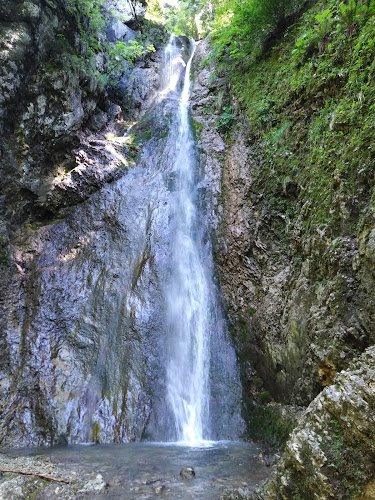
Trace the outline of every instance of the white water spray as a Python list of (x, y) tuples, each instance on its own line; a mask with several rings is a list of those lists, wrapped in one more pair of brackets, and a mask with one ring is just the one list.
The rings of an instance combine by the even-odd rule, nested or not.
[(192, 42), (192, 52), (186, 68), (183, 86), (179, 104), (179, 131), (177, 155), (175, 163), (175, 170), (177, 181), (173, 211), (174, 227), (174, 240), (172, 244), (172, 273), (168, 296), (168, 313), (170, 340), (170, 357), (167, 369), (167, 397), (174, 416), (177, 439), (192, 444), (200, 442), (207, 438), (209, 411), (209, 332), (208, 317), (209, 305), (208, 300), (209, 294), (205, 275), (199, 252), (199, 244), (196, 240), (197, 214), (194, 202), (194, 143), (189, 124), (188, 104), (190, 89), (190, 70), (196, 44)]
[(163, 98), (165, 96), (171, 92), (175, 91), (180, 80), (181, 72), (186, 66), (181, 54), (181, 50), (177, 47), (176, 42), (176, 36), (172, 34), (167, 45), (164, 50), (164, 63), (162, 80), (162, 90), (160, 93)]
[(196, 46), (195, 42), (191, 42), (191, 55), (186, 65), (183, 60), (181, 42), (172, 35), (170, 41), (165, 49), (162, 88), (159, 111), (161, 116), (168, 119), (168, 134), (160, 161), (166, 172), (165, 182), (168, 187), (168, 220), (167, 224), (168, 244), (168, 260), (164, 261), (165, 277), (162, 285), (166, 303), (166, 378), (165, 391), (161, 406), (155, 405), (155, 420), (152, 425), (160, 438), (193, 446), (207, 446), (211, 440), (236, 439), (243, 425), (240, 414), (241, 392), (235, 354), (223, 316), (218, 293), (214, 280), (212, 252), (209, 238), (205, 212), (200, 202), (204, 202), (200, 188), (202, 183), (189, 116), (190, 76), (192, 61)]

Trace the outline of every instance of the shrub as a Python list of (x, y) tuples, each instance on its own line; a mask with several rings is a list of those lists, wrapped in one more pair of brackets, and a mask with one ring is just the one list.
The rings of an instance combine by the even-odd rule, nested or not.
[(232, 124), (233, 121), (235, 117), (232, 113), (232, 107), (230, 106), (225, 106), (222, 108), (223, 112), (218, 120), (215, 124), (215, 128), (217, 129), (221, 129), (223, 131), (227, 131)]

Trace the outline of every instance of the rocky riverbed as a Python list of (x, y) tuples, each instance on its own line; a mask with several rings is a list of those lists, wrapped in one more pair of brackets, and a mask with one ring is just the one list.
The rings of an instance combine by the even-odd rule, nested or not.
[[(0, 479), (0, 500), (28, 499), (43, 500), (51, 497), (66, 500), (95, 498), (99, 499), (148, 500), (160, 498), (168, 500), (217, 500), (230, 487), (235, 486), (244, 494), (249, 494), (267, 478), (271, 469), (257, 459), (260, 449), (250, 443), (209, 443), (203, 448), (192, 448), (170, 444), (148, 444), (102, 445), (62, 447), (47, 450), (19, 451), (0, 455), (0, 470), (12, 470), (45, 475), (50, 479), (5, 472)], [(188, 468), (194, 469), (194, 475), (181, 474), (181, 471)], [(68, 481), (69, 485), (53, 480)]]

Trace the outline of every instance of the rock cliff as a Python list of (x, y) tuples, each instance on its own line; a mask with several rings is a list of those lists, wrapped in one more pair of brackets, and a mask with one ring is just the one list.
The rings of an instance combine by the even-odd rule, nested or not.
[[(77, 19), (66, 2), (55, 1), (6, 2), (0, 7), (1, 53), (0, 85), (1, 89), (0, 139), (1, 203), (0, 211), (1, 281), (1, 408), (0, 441), (5, 446), (40, 445), (71, 441), (126, 440), (140, 438), (150, 413), (150, 397), (145, 374), (148, 369), (143, 356), (151, 359), (152, 341), (139, 347), (141, 331), (135, 326), (138, 320), (137, 304), (147, 298), (137, 296), (137, 283), (150, 257), (148, 229), (153, 208), (143, 203), (138, 215), (125, 215), (128, 209), (116, 200), (117, 187), (108, 197), (98, 194), (90, 205), (81, 204), (103, 187), (127, 173), (141, 147), (143, 130), (139, 130), (125, 140), (123, 136), (132, 121), (147, 109), (160, 85), (160, 53), (149, 56), (137, 65), (127, 94), (128, 114), (124, 119), (121, 108), (103, 89), (100, 72), (105, 70), (105, 54), (98, 54), (90, 71), (83, 67), (82, 36)], [(122, 4), (113, 2), (102, 7), (112, 40), (125, 40), (134, 33), (122, 20), (139, 22), (145, 8), (136, 3), (137, 19)], [(114, 351), (121, 351), (122, 362), (110, 362)], [(131, 253), (125, 250), (130, 237), (136, 243)], [(127, 70), (121, 84), (127, 85), (130, 74)], [(154, 285), (150, 284), (147, 293), (152, 294)], [(124, 362), (128, 370), (121, 370)]]
[[(64, 3), (56, 0), (4, 1), (0, 7), (0, 135), (0, 275), (1, 281), (0, 440), (2, 445), (39, 445), (81, 441), (123, 441), (157, 436), (155, 418), (167, 429), (158, 395), (163, 394), (162, 374), (165, 349), (157, 333), (163, 329), (164, 305), (160, 283), (169, 249), (158, 237), (168, 232), (167, 200), (175, 181), (168, 157), (162, 158), (169, 130), (173, 130), (172, 101), (150, 110), (160, 86), (160, 53), (148, 56), (122, 78), (117, 89), (107, 94), (100, 77), (106, 64), (105, 54), (97, 54), (89, 69), (81, 66), (82, 42), (77, 20)], [(273, 479), (259, 494), (259, 498), (373, 498), (373, 477), (374, 335), (374, 271), (375, 223), (373, 205), (372, 121), (366, 122), (367, 137), (349, 135), (352, 125), (325, 110), (346, 91), (340, 75), (319, 81), (319, 64), (311, 77), (315, 87), (293, 90), (279, 110), (271, 100), (257, 102), (257, 119), (267, 124), (261, 132), (253, 125), (225, 66), (212, 64), (208, 41), (199, 43), (194, 62), (192, 121), (202, 173), (198, 197), (208, 219), (204, 229), (211, 235), (221, 290), (238, 355), (245, 394), (244, 409), (250, 436), (280, 446), (301, 415)], [(121, 11), (123, 3), (108, 1), (106, 15), (108, 40), (131, 40), (145, 6), (137, 3), (135, 12)], [(272, 58), (279, 57), (295, 44), (295, 32), (263, 60), (260, 72), (248, 79), (264, 85), (271, 79)], [(317, 139), (334, 136), (341, 149), (331, 148), (322, 168), (312, 168), (325, 151)], [(345, 153), (344, 167), (336, 153), (349, 145)], [(357, 166), (356, 151), (365, 150)], [(230, 497), (247, 499), (246, 492)], [(158, 417), (150, 416), (153, 403)], [(346, 165), (355, 164), (354, 174)]]
[[(214, 67), (198, 68), (210, 52), (205, 42), (200, 45), (195, 62), (197, 74), (192, 105), (202, 162), (210, 183), (212, 175), (218, 194), (212, 202), (213, 216), (220, 221), (216, 247), (219, 277), (242, 359), (251, 362), (248, 368), (249, 376), (254, 368), (275, 400), (303, 405), (308, 404), (337, 371), (347, 366), (351, 359), (374, 341), (371, 320), (372, 289), (371, 253), (373, 222), (371, 211), (366, 210), (360, 232), (356, 235), (342, 231), (332, 235), (330, 228), (310, 232), (303, 227), (303, 216), (308, 207), (304, 205), (303, 210), (292, 226), (287, 216), (275, 212), (265, 194), (255, 189), (268, 174), (262, 162), (257, 143), (251, 135), (251, 130), (239, 111), (229, 136), (217, 126), (221, 113), (222, 105), (231, 103), (231, 91), (227, 78), (218, 76)], [(277, 195), (283, 200), (294, 199), (298, 194), (299, 187), (289, 181)]]
[[(217, 196), (212, 201), (212, 215), (218, 222), (215, 240), (217, 271), (241, 367), (249, 435), (276, 447), (285, 442), (293, 426), (297, 426), (290, 439), (272, 485), (258, 498), (371, 498), (373, 487), (373, 469), (358, 464), (373, 464), (374, 450), (367, 438), (371, 433), (362, 419), (371, 422), (374, 375), (371, 368), (374, 339), (373, 304), (374, 273), (372, 264), (374, 223), (373, 212), (373, 176), (369, 173), (371, 142), (366, 149), (357, 146), (359, 158), (352, 158), (346, 150), (342, 161), (351, 172), (340, 172), (339, 159), (335, 165), (329, 154), (344, 143), (343, 135), (330, 122), (317, 118), (325, 103), (310, 95), (305, 82), (299, 92), (291, 89), (279, 108), (274, 95), (265, 93), (264, 86), (272, 87), (272, 80), (287, 88), (285, 72), (299, 71), (290, 66), (289, 52), (297, 37), (295, 28), (275, 44), (272, 53), (263, 56), (248, 76), (245, 70), (240, 85), (229, 73), (227, 65), (214, 60), (207, 42), (200, 43), (195, 62), (196, 77), (193, 100), (193, 114), (202, 164), (206, 170), (207, 181), (217, 186)], [(342, 86), (326, 83), (329, 77), (322, 74), (322, 87), (328, 100), (331, 94), (333, 103), (344, 95)], [(318, 122), (322, 126), (321, 133), (332, 149), (326, 155), (314, 133)], [(347, 145), (356, 138), (355, 124), (345, 130)], [(244, 491), (237, 491), (224, 498), (255, 498)], [(314, 148), (319, 148), (321, 159), (314, 165), (310, 163)], [(238, 87), (247, 83), (255, 96)], [(315, 85), (321, 74), (316, 62)], [(316, 145), (309, 146), (312, 136)]]

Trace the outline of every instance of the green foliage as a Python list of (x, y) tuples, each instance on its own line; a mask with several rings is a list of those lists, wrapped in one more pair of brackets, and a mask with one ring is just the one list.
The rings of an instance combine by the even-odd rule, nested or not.
[(348, 0), (348, 2), (340, 2), (338, 9), (337, 23), (347, 28), (351, 25), (357, 22), (365, 19), (369, 16), (375, 13), (375, 0)]
[(195, 39), (199, 38), (198, 29), (196, 18), (197, 12), (199, 7), (199, 3), (192, 2), (189, 0), (182, 0), (177, 5), (173, 6), (168, 5), (166, 15), (167, 20), (165, 26), (169, 33), (174, 33), (178, 36), (182, 34)]
[(141, 136), (143, 140), (147, 141), (151, 139), (153, 133), (153, 129), (151, 128), (149, 129), (144, 132), (143, 132), (142, 136)]
[(191, 126), (194, 137), (195, 141), (199, 140), (201, 133), (204, 127), (203, 124), (191, 118)]
[[(227, 56), (232, 60), (243, 67), (250, 66), (262, 53), (265, 43), (286, 26), (287, 18), (302, 10), (307, 3), (303, 0), (227, 0), (220, 3), (214, 12), (214, 32), (212, 36), (214, 43), (214, 48), (220, 57)], [(324, 42), (336, 27), (342, 26), (347, 36), (351, 36), (355, 24), (374, 14), (375, 10), (375, 0), (350, 0), (343, 2), (327, 2), (325, 8), (317, 12), (311, 20), (311, 27), (298, 38), (292, 54), (294, 63), (298, 65), (304, 63), (305, 59), (310, 56), (313, 51), (319, 49), (322, 53), (326, 48)]]
[(333, 12), (329, 7), (323, 11), (318, 13), (315, 17), (317, 23), (314, 27), (314, 29), (317, 34), (319, 39), (322, 40), (329, 34), (332, 28), (333, 21), (334, 19)]
[(328, 466), (338, 469), (342, 465), (343, 461), (343, 453), (344, 438), (339, 422), (336, 420), (330, 420), (330, 431), (331, 441), (330, 448), (327, 454), (330, 455), (327, 457), (330, 462)]
[(234, 0), (225, 2), (219, 10), (215, 25), (214, 41), (219, 50), (220, 54), (228, 54), (230, 58), (238, 61), (246, 58), (247, 63), (254, 61), (261, 52), (265, 41), (276, 28), (283, 23), (286, 17), (300, 8), (305, 3), (301, 0), (270, 0), (266, 1), (262, 0)]
[[(70, 40), (62, 33), (58, 34), (51, 51), (52, 59), (47, 65), (52, 71), (55, 65), (60, 65), (66, 74), (73, 78), (78, 78), (92, 90), (98, 87), (102, 89), (109, 84), (114, 85), (126, 68), (125, 61), (132, 67), (136, 59), (142, 57), (145, 53), (155, 51), (154, 46), (149, 41), (153, 33), (156, 37), (157, 30), (152, 23), (148, 23), (145, 29), (145, 35), (141, 35), (137, 41), (109, 43), (106, 38), (105, 29), (106, 24), (103, 0), (67, 0), (65, 7), (67, 11), (73, 18), (80, 34), (79, 39)], [(159, 32), (159, 40), (162, 29), (158, 28)], [(102, 56), (98, 59), (98, 54)], [(147, 34), (148, 30), (152, 33)], [(98, 63), (99, 59), (103, 62)]]
[(317, 49), (318, 45), (318, 38), (317, 34), (315, 30), (309, 29), (304, 33), (296, 40), (295, 47), (292, 51), (292, 58), (295, 66), (298, 66), (304, 63), (309, 56)]
[[(334, 0), (325, 3), (324, 10), (319, 3), (304, 14), (297, 25), (292, 26), (281, 37), (268, 56), (254, 62), (245, 70), (231, 67), (232, 85), (239, 103), (246, 111), (252, 133), (257, 140), (260, 167), (253, 172), (253, 190), (263, 193), (274, 211), (273, 228), (278, 235), (285, 240), (287, 224), (292, 227), (298, 213), (304, 227), (329, 226), (333, 232), (341, 230), (344, 223), (348, 229), (356, 226), (356, 208), (352, 208), (354, 202), (364, 205), (371, 196), (373, 188), (371, 170), (375, 153), (373, 138), (375, 118), (375, 15), (370, 13), (370, 1), (366, 6), (366, 15), (362, 14), (358, 20), (356, 31), (348, 30), (348, 26), (339, 22), (339, 10)], [(322, 48), (317, 22), (325, 23), (324, 19), (330, 19), (322, 33), (329, 33)], [(285, 178), (300, 188), (293, 198), (285, 183)], [(347, 219), (342, 218), (343, 205), (347, 207)], [(357, 192), (362, 192), (362, 199), (358, 199)]]
[(232, 107), (230, 106), (225, 106), (222, 108), (223, 112), (216, 123), (215, 124), (215, 128), (219, 129), (223, 131), (227, 131), (232, 124), (235, 118), (235, 116), (232, 112)]
[(147, 47), (151, 45), (157, 48), (161, 47), (167, 40), (167, 34), (166, 30), (164, 26), (161, 22), (156, 22), (151, 20), (145, 19), (143, 23), (142, 29), (142, 33), (136, 36), (136, 40), (145, 47)]
[(105, 19), (102, 10), (103, 0), (67, 0), (66, 5), (66, 10), (74, 17), (81, 36), (81, 51), (84, 56), (91, 56), (95, 51), (100, 51), (104, 38)]
[(259, 404), (262, 405), (266, 404), (270, 399), (270, 395), (268, 391), (264, 391), (259, 394), (258, 399)]
[(60, 33), (61, 34), (57, 34), (57, 37), (53, 45), (52, 50), (54, 54), (64, 54), (73, 53), (74, 49), (73, 48), (64, 35)]
[(6, 248), (6, 243), (0, 236), (0, 267), (5, 265), (8, 263), (9, 259), (9, 254)]
[(261, 442), (270, 447), (275, 449), (284, 448), (286, 441), (297, 423), (289, 417), (283, 415), (277, 406), (265, 405), (267, 406), (251, 406), (249, 410), (248, 419), (248, 432), (249, 438), (257, 442)]
[(278, 126), (273, 128), (266, 134), (265, 135), (265, 139), (269, 141), (270, 144), (275, 146), (276, 145), (283, 144), (285, 139), (289, 132), (292, 127), (292, 122), (288, 120), (286, 120)]
[(147, 8), (145, 17), (147, 21), (157, 24), (164, 24), (165, 22), (164, 16), (163, 13), (163, 8), (159, 0), (148, 0), (147, 3)]
[(252, 316), (256, 313), (256, 308), (252, 307), (249, 307), (247, 311), (249, 316), (251, 317)]
[(9, 259), (9, 255), (7, 251), (8, 250), (3, 249), (1, 250), (0, 251), (0, 266), (6, 265), (8, 263)]
[(255, 378), (254, 383), (255, 388), (259, 390), (262, 387), (263, 383), (261, 379), (259, 378)]
[(131, 40), (128, 42), (124, 42), (118, 41), (114, 44), (110, 44), (107, 49), (108, 59), (108, 75), (115, 81), (118, 76), (124, 71), (124, 61), (128, 62), (131, 68), (133, 67), (135, 61), (147, 52), (155, 52), (154, 46), (150, 45), (146, 48), (136, 40)]
[(220, 0), (181, 0), (173, 5), (166, 3), (162, 9), (161, 16), (169, 33), (174, 33), (177, 35), (184, 35), (195, 39), (199, 39), (208, 35), (212, 29), (214, 20), (216, 13), (216, 5)]
[(348, 431), (347, 427), (334, 418), (329, 423), (329, 439), (323, 440), (323, 450), (327, 458), (327, 465), (322, 471), (335, 485), (335, 491), (338, 498), (356, 499), (363, 490), (364, 485), (370, 481), (373, 477), (373, 469), (374, 465), (369, 458), (369, 452), (367, 438), (363, 441), (356, 439), (353, 435), (352, 431)]

